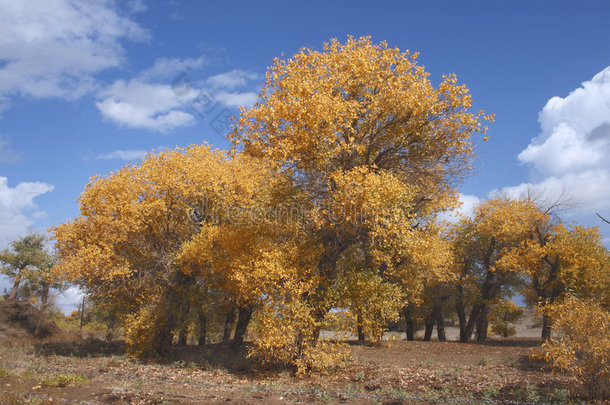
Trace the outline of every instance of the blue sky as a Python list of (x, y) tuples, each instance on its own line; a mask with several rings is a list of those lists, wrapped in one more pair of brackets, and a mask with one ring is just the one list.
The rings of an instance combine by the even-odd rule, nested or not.
[(266, 68), (275, 56), (290, 56), (304, 46), (318, 49), (333, 36), (344, 41), (347, 35), (371, 35), (374, 42), (387, 41), (391, 46), (418, 52), (434, 82), (444, 73), (454, 73), (471, 89), (476, 107), (497, 114), (487, 143), (477, 145), (476, 170), (461, 189), (466, 212), (472, 204), (498, 189), (516, 195), (529, 184), (552, 197), (565, 189), (575, 207), (564, 213), (566, 220), (599, 226), (606, 236), (610, 228), (597, 219), (595, 212), (610, 217), (610, 121), (610, 43), (608, 39), (609, 1), (522, 1), (500, 2), (478, 1), (408, 1), (208, 2), (177, 0), (166, 2), (138, 1), (0, 0), (0, 248), (27, 230), (43, 230), (78, 214), (76, 199), (92, 175), (108, 173), (152, 150), (205, 142), (224, 149), (228, 145), (223, 135), (227, 115), (237, 113), (237, 107), (255, 102)]

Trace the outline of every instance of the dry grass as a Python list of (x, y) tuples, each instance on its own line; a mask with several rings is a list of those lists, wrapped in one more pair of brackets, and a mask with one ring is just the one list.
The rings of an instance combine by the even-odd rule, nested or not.
[(286, 368), (262, 369), (247, 357), (248, 346), (232, 347), (219, 345), (175, 347), (171, 358), (163, 361), (137, 361), (124, 356), (122, 343), (108, 344), (98, 339), (82, 339), (72, 334), (60, 333), (45, 339), (32, 339), (23, 328), (4, 324), (0, 342), (0, 384), (6, 392), (0, 394), (0, 402), (13, 403), (16, 397), (34, 394), (48, 402), (49, 398), (100, 403), (160, 404), (166, 402), (182, 404), (234, 402), (255, 404), (294, 403), (414, 403), (413, 397), (426, 398), (428, 404), (438, 399), (514, 401), (533, 403), (565, 403), (585, 400), (575, 379), (565, 375), (554, 375), (529, 358), (530, 351), (541, 344), (539, 340), (530, 338), (495, 339), (482, 344), (472, 343), (407, 341), (399, 340), (387, 341), (380, 347), (352, 344), (352, 362), (344, 369), (324, 375), (296, 378)]

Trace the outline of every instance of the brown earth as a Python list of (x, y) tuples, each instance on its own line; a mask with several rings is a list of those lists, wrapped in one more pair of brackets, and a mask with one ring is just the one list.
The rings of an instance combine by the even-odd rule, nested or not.
[[(573, 378), (560, 374), (554, 375), (529, 357), (532, 350), (539, 346), (540, 340), (533, 338), (496, 338), (483, 343), (432, 342), (395, 340), (386, 340), (380, 348), (350, 343), (352, 362), (343, 369), (319, 375), (297, 378), (288, 370), (259, 368), (247, 355), (249, 346), (231, 347), (219, 345), (175, 347), (170, 361), (137, 361), (124, 356), (122, 343), (107, 344), (95, 339), (48, 339), (44, 341), (19, 338), (11, 326), (5, 323), (0, 326), (0, 404), (88, 403), (93, 404), (179, 404), (224, 403), (251, 404), (316, 403), (395, 404), (490, 401), (515, 401), (523, 403), (561, 403), (582, 399), (581, 389)], [(75, 382), (53, 387), (62, 376)]]
[[(264, 370), (256, 368), (251, 360), (246, 358), (247, 348), (234, 348), (217, 345), (200, 348), (196, 346), (176, 347), (172, 360), (164, 363), (134, 361), (121, 354), (121, 345), (108, 346), (99, 341), (86, 341), (80, 345), (71, 344), (73, 351), (67, 351), (70, 345), (48, 343), (30, 348), (4, 342), (0, 350), (0, 363), (9, 376), (0, 379), (0, 403), (58, 403), (64, 400), (103, 404), (149, 404), (244, 403), (248, 404), (303, 403), (385, 403), (389, 404), (432, 403), (441, 398), (456, 400), (491, 399), (504, 401), (545, 402), (567, 400), (567, 389), (573, 399), (580, 396), (578, 384), (566, 375), (555, 375), (541, 369), (541, 364), (531, 361), (528, 356), (539, 341), (524, 339), (491, 340), (484, 344), (463, 344), (452, 342), (392, 341), (378, 347), (363, 346), (352, 343), (352, 363), (343, 370), (298, 379), (286, 370)], [(40, 384), (42, 380), (67, 373), (88, 377), (88, 382), (84, 386), (48, 387)]]

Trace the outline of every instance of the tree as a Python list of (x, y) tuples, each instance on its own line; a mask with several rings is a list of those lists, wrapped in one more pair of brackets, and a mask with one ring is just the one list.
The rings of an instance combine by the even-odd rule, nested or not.
[[(259, 102), (249, 109), (242, 109), (240, 118), (230, 136), (236, 150), (241, 149), (248, 155), (264, 159), (288, 177), (300, 193), (309, 233), (322, 248), (317, 265), (317, 274), (321, 282), (313, 290), (304, 292), (299, 308), (312, 314), (310, 342), (316, 342), (322, 320), (335, 303), (337, 286), (343, 283), (342, 275), (348, 276), (347, 284), (367, 282), (370, 288), (361, 289), (362, 292), (389, 288), (396, 278), (404, 285), (428, 269), (410, 266), (421, 259), (414, 254), (433, 254), (417, 248), (426, 240), (426, 229), (436, 212), (452, 207), (457, 202), (455, 186), (468, 172), (472, 152), (471, 136), (486, 129), (481, 122), (493, 117), (469, 112), (472, 102), (468, 89), (457, 82), (455, 75), (446, 75), (435, 90), (424, 68), (416, 63), (417, 55), (391, 48), (384, 43), (373, 45), (368, 37), (356, 39), (349, 37), (345, 45), (333, 40), (320, 51), (303, 49), (288, 60), (275, 59), (268, 71)], [(395, 316), (395, 310), (388, 300), (370, 314), (369, 322)], [(340, 271), (338, 264), (345, 255), (358, 255), (360, 261), (348, 272)], [(352, 291), (350, 302), (357, 307), (360, 300)]]
[[(254, 206), (253, 201), (266, 201), (275, 178), (265, 166), (245, 157), (227, 158), (226, 154), (212, 150), (205, 145), (150, 155), (139, 165), (127, 166), (109, 176), (93, 178), (79, 199), (81, 215), (72, 221), (54, 228), (60, 260), (54, 271), (66, 279), (79, 283), (95, 300), (105, 299), (113, 302), (126, 326), (126, 338), (135, 352), (163, 354), (169, 350), (173, 331), (191, 310), (203, 311), (205, 306), (201, 301), (210, 291), (219, 289), (240, 299), (247, 295), (232, 288), (230, 270), (235, 261), (224, 262), (212, 254), (219, 240), (226, 237), (243, 248), (245, 241), (252, 240), (245, 225), (251, 225), (248, 209)], [(236, 235), (232, 239), (222, 234), (224, 227)], [(237, 238), (238, 231), (232, 228), (241, 229), (241, 239)], [(197, 318), (206, 318), (203, 314), (195, 314)], [(195, 260), (193, 255), (195, 251), (199, 254)]]
[(318, 334), (330, 307), (349, 308), (361, 316), (360, 324), (374, 342), (381, 340), (386, 321), (396, 318), (406, 298), (416, 297), (425, 286), (447, 277), (449, 249), (435, 250), (442, 242), (435, 224), (435, 214), (456, 204), (456, 186), (469, 171), (474, 133), (485, 133), (483, 112), (472, 113), (469, 91), (452, 75), (445, 76), (435, 90), (422, 66), (417, 66), (416, 55), (350, 37), (345, 45), (334, 40), (320, 52), (304, 49), (287, 61), (276, 59), (268, 72), (258, 103), (249, 110), (244, 109), (230, 136), (234, 146), (230, 155), (195, 146), (148, 156), (139, 166), (128, 166), (106, 177), (93, 179), (80, 198), (81, 216), (55, 229), (61, 261), (57, 272), (80, 282), (93, 296), (107, 296), (120, 305), (127, 338), (136, 352), (167, 352), (173, 330), (183, 330), (199, 315), (213, 304), (207, 297), (218, 298), (226, 315), (233, 304), (239, 314), (234, 341), (241, 340), (254, 310), (257, 318), (253, 353), (265, 361), (286, 361), (302, 372), (328, 364), (327, 359), (341, 357), (341, 350), (318, 342)]
[(239, 314), (234, 340), (240, 342), (243, 338), (253, 310), (271, 311), (270, 316), (278, 315), (265, 303), (274, 298), (284, 303), (296, 291), (287, 287), (287, 283), (310, 282), (308, 259), (312, 245), (304, 242), (296, 220), (287, 219), (278, 224), (280, 202), (290, 197), (291, 188), (285, 187), (283, 178), (257, 159), (239, 155), (232, 157), (203, 145), (149, 155), (138, 165), (127, 166), (104, 178), (94, 178), (79, 199), (81, 214), (74, 220), (54, 228), (60, 260), (54, 271), (68, 280), (79, 283), (94, 300), (109, 300), (124, 326), (126, 339), (132, 352), (139, 355), (168, 353), (174, 332), (178, 331), (184, 341), (190, 324), (197, 324), (200, 341), (204, 342), (211, 310), (236, 305)]
[(522, 317), (523, 313), (523, 309), (512, 301), (501, 297), (490, 305), (489, 319), (491, 326), (493, 332), (504, 337), (512, 336), (516, 334), (516, 330), (512, 324)]
[(53, 264), (55, 258), (46, 250), (45, 243), (47, 239), (43, 234), (31, 233), (16, 240), (10, 243), (10, 249), (6, 249), (0, 252), (0, 264), (3, 264), (2, 273), (13, 278), (13, 286), (9, 295), (10, 300), (16, 299), (20, 294), (22, 298), (36, 297), (40, 299), (41, 308), (46, 308), (50, 287), (60, 287), (53, 279), (48, 271)]
[[(601, 241), (601, 235), (596, 227), (588, 228), (578, 225), (567, 227), (560, 223), (556, 224), (547, 213), (532, 222), (533, 233), (503, 259), (503, 265), (512, 267), (526, 274), (530, 282), (530, 287), (534, 291), (537, 304), (544, 306), (552, 304), (568, 293), (583, 299), (594, 299), (606, 306), (610, 306), (610, 298), (607, 293), (610, 289), (610, 256)], [(551, 320), (543, 310), (543, 322), (542, 339), (550, 339), (552, 329)]]
[[(532, 234), (534, 230), (533, 224), (545, 215), (530, 200), (515, 200), (499, 197), (484, 202), (476, 207), (473, 218), (464, 218), (455, 225), (453, 231), (454, 250), (457, 259), (455, 263), (458, 276), (456, 302), (456, 309), (460, 324), (460, 342), (468, 342), (476, 326), (477, 332), (477, 340), (485, 340), (487, 333), (488, 322), (487, 318), (491, 303), (499, 298), (512, 296), (521, 285), (526, 269), (516, 266), (505, 258), (514, 253)], [(467, 316), (467, 307), (470, 307), (470, 315)]]

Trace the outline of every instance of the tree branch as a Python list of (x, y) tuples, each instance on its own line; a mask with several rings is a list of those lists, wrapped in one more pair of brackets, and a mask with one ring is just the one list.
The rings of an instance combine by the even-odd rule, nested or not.
[(609, 224), (610, 224), (610, 221), (601, 216), (600, 214), (596, 213), (597, 216), (603, 221)]

